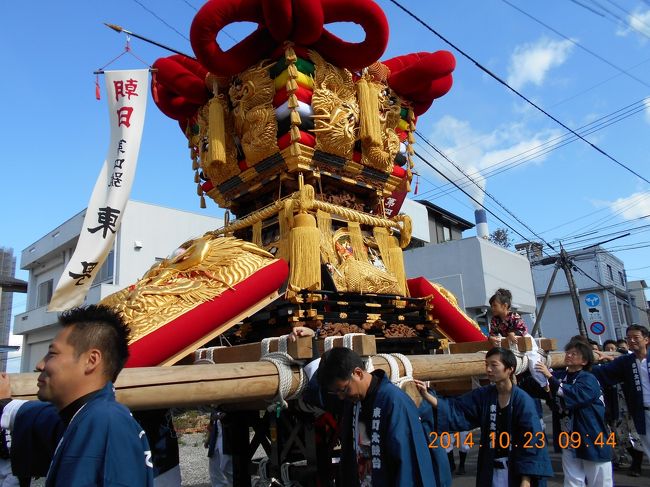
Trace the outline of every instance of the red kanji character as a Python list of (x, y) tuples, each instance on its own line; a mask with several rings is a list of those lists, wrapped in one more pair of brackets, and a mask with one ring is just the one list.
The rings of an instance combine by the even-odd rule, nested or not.
[(133, 107), (123, 107), (117, 110), (118, 120), (118, 126), (125, 125), (126, 127), (130, 127), (130, 118), (133, 112)]

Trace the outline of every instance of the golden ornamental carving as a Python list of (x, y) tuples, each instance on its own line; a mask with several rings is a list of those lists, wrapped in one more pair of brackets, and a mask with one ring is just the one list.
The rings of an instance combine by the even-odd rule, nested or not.
[(277, 122), (272, 103), (274, 92), (274, 84), (269, 74), (268, 65), (262, 62), (242, 72), (234, 78), (229, 89), (229, 97), (233, 108), (234, 126), (235, 133), (239, 139), (248, 165), (251, 166), (279, 151), (277, 143)]
[(379, 137), (372, 140), (362, 140), (363, 155), (361, 161), (362, 164), (390, 173), (393, 167), (393, 163), (399, 150), (400, 142), (395, 130), (399, 122), (400, 118), (401, 103), (398, 97), (388, 86), (368, 80), (368, 84), (374, 94), (376, 92), (377, 107), (376, 107), (379, 126)]
[(231, 237), (215, 237), (208, 234), (181, 246), (179, 255), (157, 263), (135, 284), (104, 298), (101, 303), (120, 311), (131, 328), (131, 343), (154, 331), (203, 303), (213, 299), (276, 260), (272, 255), (253, 244)]
[(338, 68), (328, 63), (316, 51), (310, 51), (310, 57), (315, 65), (314, 87), (312, 99), (312, 107), (314, 112), (315, 126), (313, 131), (317, 133), (315, 149), (334, 154), (351, 160), (354, 146), (357, 135), (359, 116), (359, 106), (356, 99), (356, 93), (351, 73), (345, 69)]
[(338, 264), (328, 263), (327, 265), (336, 286), (338, 290), (343, 291), (365, 293), (392, 294), (400, 294), (400, 289), (397, 278), (387, 270), (379, 255), (375, 252), (368, 253), (369, 260), (360, 260), (355, 258), (349, 233), (344, 230), (338, 230), (333, 237), (335, 250), (338, 256)]

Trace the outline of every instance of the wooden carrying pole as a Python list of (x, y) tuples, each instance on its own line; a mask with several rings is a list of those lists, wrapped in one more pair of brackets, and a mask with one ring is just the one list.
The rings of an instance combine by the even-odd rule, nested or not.
[[(279, 381), (276, 366), (267, 362), (246, 362), (226, 364), (207, 364), (165, 367), (155, 367), (124, 369), (115, 383), (118, 401), (135, 410), (174, 407), (186, 407), (210, 404), (241, 404), (272, 400), (277, 393)], [(410, 356), (415, 378), (435, 381), (485, 375), (485, 353), (477, 353), (442, 355), (424, 355)], [(19, 374), (10, 374), (13, 399), (36, 399), (38, 373)], [(550, 352), (551, 367), (561, 367), (564, 362), (564, 352)], [(389, 364), (382, 357), (372, 357), (374, 367), (390, 372)], [(298, 369), (294, 367), (292, 392), (298, 387), (299, 379)], [(405, 373), (400, 363), (400, 375)]]

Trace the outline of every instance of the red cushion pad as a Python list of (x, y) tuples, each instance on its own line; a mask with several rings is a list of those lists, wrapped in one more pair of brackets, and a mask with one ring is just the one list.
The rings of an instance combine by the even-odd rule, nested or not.
[(438, 327), (453, 340), (456, 342), (461, 342), (482, 341), (487, 340), (485, 336), (468, 317), (461, 312), (424, 277), (420, 277), (412, 279), (408, 279), (407, 284), (412, 297), (426, 297), (431, 296), (433, 308), (431, 312), (432, 316), (439, 321)]
[(283, 260), (277, 260), (258, 271), (232, 288), (228, 289), (219, 296), (198, 306), (172, 321), (134, 342), (129, 346), (130, 356), (125, 367), (142, 367), (158, 365), (198, 340), (216, 330), (222, 325), (252, 306), (260, 300), (278, 290), (284, 283), (288, 276), (288, 264)]

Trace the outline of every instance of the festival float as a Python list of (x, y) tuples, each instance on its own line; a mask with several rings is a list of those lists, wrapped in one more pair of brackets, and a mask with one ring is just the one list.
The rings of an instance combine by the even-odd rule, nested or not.
[[(470, 377), (484, 375), (484, 355), (477, 350), (486, 350), (486, 337), (445, 289), (423, 278), (407, 279), (402, 255), (411, 238), (411, 218), (398, 212), (413, 179), (414, 133), (418, 118), (451, 89), (455, 58), (447, 51), (417, 52), (381, 60), (390, 35), (385, 13), (372, 0), (209, 0), (198, 12), (191, 25), (190, 37), (195, 59), (180, 54), (156, 60), (152, 94), (158, 108), (178, 124), (188, 143), (188, 177), (194, 178), (201, 207), (209, 200), (227, 210), (224, 226), (180, 245), (174, 256), (155, 264), (138, 282), (102, 300), (122, 312), (132, 330), (131, 358), (116, 384), (120, 401), (135, 409), (218, 404), (230, 410), (237, 485), (250, 485), (250, 459), (257, 446), (264, 446), (269, 459), (254, 467), (260, 476), (290, 477), (306, 485), (318, 485), (329, 462), (331, 425), (297, 399), (306, 379), (301, 365), (316, 354), (312, 347), (350, 346), (388, 372), (396, 383), (411, 376), (435, 382), (437, 387), (457, 392), (470, 388)], [(257, 30), (225, 52), (215, 39), (226, 25), (242, 21), (257, 23)], [(326, 28), (332, 22), (354, 22), (365, 31), (365, 39), (358, 43), (342, 40)], [(36, 381), (25, 373), (14, 381), (14, 397), (32, 397)], [(313, 329), (317, 340), (306, 337), (290, 343), (284, 338), (296, 325)], [(473, 342), (457, 354), (442, 353), (464, 342)], [(530, 342), (522, 341), (522, 352), (530, 348)], [(549, 363), (560, 360), (549, 353)], [(249, 427), (257, 432), (251, 440)]]

